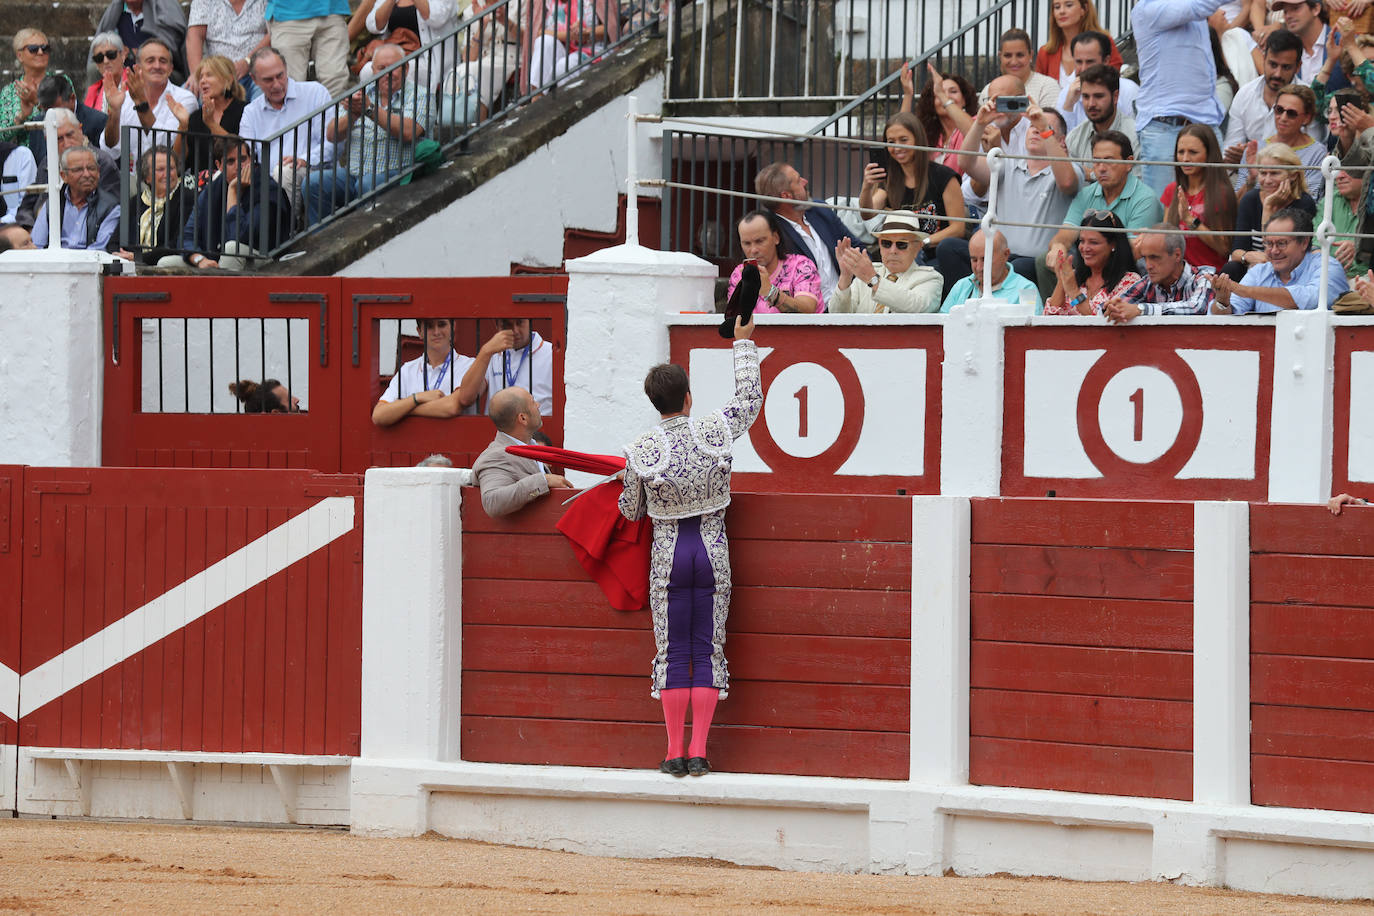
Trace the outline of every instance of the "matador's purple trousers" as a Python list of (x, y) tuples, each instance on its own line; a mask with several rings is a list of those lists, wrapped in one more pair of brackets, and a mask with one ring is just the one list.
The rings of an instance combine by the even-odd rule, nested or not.
[(701, 536), (699, 516), (680, 519), (667, 592), (667, 613), (668, 645), (664, 688), (712, 687), (712, 672), (711, 663), (715, 580), (710, 560)]

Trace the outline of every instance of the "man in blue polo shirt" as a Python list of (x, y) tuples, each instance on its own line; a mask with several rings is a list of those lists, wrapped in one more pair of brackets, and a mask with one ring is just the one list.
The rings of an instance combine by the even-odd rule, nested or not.
[(336, 97), (348, 87), (350, 75), (348, 68), (349, 42), (347, 23), (350, 12), (349, 0), (267, 0), (265, 15), (272, 46), (277, 49), (286, 61), (290, 78), (299, 82), (306, 81), (308, 63), (312, 58), (315, 62), (317, 79)]
[(1057, 278), (1047, 264), (1056, 263), (1057, 251), (1070, 251), (1077, 239), (1084, 214), (1092, 210), (1109, 211), (1115, 214), (1126, 229), (1143, 229), (1154, 225), (1163, 219), (1163, 208), (1158, 197), (1133, 171), (1133, 167), (1125, 162), (1113, 162), (1109, 160), (1134, 160), (1134, 150), (1130, 139), (1120, 131), (1110, 130), (1097, 136), (1092, 145), (1094, 181), (1081, 188), (1070, 204), (1065, 216), (1064, 226), (1055, 235), (1046, 254), (1036, 257), (1037, 284), (1045, 299), (1054, 293)]
[(942, 304), (940, 312), (949, 313), (952, 308), (967, 301), (985, 298), (981, 290), (985, 255), (992, 258), (992, 285), (988, 297), (1012, 303), (1034, 300), (1036, 314), (1043, 314), (1043, 302), (1033, 282), (1010, 269), (1008, 261), (1009, 249), (1006, 237), (999, 231), (993, 230), (992, 253), (986, 254), (986, 234), (980, 228), (968, 242), (972, 270), (970, 274), (956, 282)]
[[(1213, 314), (1271, 314), (1287, 309), (1311, 310), (1318, 308), (1321, 288), (1322, 252), (1309, 249), (1313, 223), (1310, 215), (1295, 208), (1286, 208), (1273, 215), (1265, 227), (1266, 233), (1265, 246), (1270, 261), (1252, 266), (1239, 283), (1224, 274), (1216, 274), (1211, 280), (1216, 298), (1212, 308)], [(1349, 288), (1343, 268), (1334, 258), (1328, 258), (1327, 307)]]

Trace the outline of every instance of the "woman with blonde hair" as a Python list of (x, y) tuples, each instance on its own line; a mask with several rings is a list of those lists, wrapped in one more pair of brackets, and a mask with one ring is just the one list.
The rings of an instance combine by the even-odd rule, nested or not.
[(220, 54), (203, 57), (190, 79), (199, 88), (201, 107), (190, 113), (170, 98), (169, 103), (185, 135), (177, 135), (175, 146), (177, 153), (184, 158), (188, 174), (194, 175), (214, 168), (214, 137), (237, 136), (245, 105), (245, 90), (237, 78), (233, 62)]
[(0, 90), (0, 141), (27, 143), (27, 131), (15, 127), (27, 121), (41, 119), (44, 113), (37, 100), (38, 86), (47, 72), (50, 60), (51, 46), (45, 33), (35, 28), (23, 28), (14, 35), (12, 46), (21, 75), (12, 83)]
[(1290, 146), (1275, 142), (1263, 147), (1258, 154), (1256, 167), (1250, 170), (1251, 179), (1246, 185), (1237, 207), (1236, 235), (1233, 243), (1235, 247), (1223, 271), (1238, 281), (1249, 267), (1268, 260), (1261, 231), (1271, 217), (1285, 208), (1297, 208), (1315, 217), (1316, 203), (1306, 191), (1302, 170), (1279, 169), (1272, 166), (1303, 166), (1300, 158)]
[(1110, 36), (1100, 23), (1092, 0), (1053, 0), (1049, 22), (1049, 37), (1047, 42), (1038, 49), (1035, 64), (1035, 70), (1058, 81), (1061, 86), (1066, 86), (1073, 80), (1075, 73), (1070, 44), (1079, 33), (1092, 31), (1107, 34), (1111, 46), (1107, 64), (1120, 70), (1123, 62), (1121, 55)]

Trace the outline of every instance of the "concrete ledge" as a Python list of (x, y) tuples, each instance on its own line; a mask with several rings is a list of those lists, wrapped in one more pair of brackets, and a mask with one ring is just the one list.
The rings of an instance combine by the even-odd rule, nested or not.
[(984, 875), (1006, 873), (1090, 880), (1153, 880), (1342, 898), (1374, 896), (1374, 815), (1197, 803), (979, 786), (944, 786), (882, 781), (715, 773), (700, 779), (675, 779), (650, 771), (358, 759), (352, 769), (351, 829), (362, 834), (417, 835), (430, 830), (461, 838), (620, 857), (694, 856), (792, 870)]

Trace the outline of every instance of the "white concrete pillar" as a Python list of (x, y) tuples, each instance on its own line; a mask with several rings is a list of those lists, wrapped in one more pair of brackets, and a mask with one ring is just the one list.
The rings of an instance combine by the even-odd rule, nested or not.
[(913, 534), (911, 643), (910, 780), (916, 783), (940, 785), (967, 785), (969, 772), (970, 629), (969, 624), (971, 507), (967, 498), (935, 496), (913, 497)]
[(461, 612), (461, 472), (442, 468), (372, 468), (365, 475), (361, 757), (366, 759), (460, 760)]
[[(104, 252), (13, 250), (0, 255), (0, 376), (10, 381), (10, 396), (0, 398), (0, 464), (25, 464), (43, 466), (99, 466), (101, 462), (101, 427), (103, 395), (102, 267), (113, 259)], [(21, 390), (42, 392), (37, 396), (16, 396)]]
[(1005, 311), (997, 305), (972, 301), (954, 308), (945, 325), (942, 388), (941, 492), (947, 495), (988, 497), (1000, 495), (1003, 409), (1003, 332)]
[(1249, 581), (1249, 505), (1244, 502), (1199, 502), (1194, 503), (1193, 764), (1193, 802), (1242, 805), (1250, 804), (1250, 676), (1249, 639), (1250, 596)]
[(643, 381), (648, 369), (669, 359), (668, 313), (714, 311), (715, 266), (689, 253), (657, 251), (637, 246), (619, 245), (568, 262), (568, 328), (564, 375), (566, 390), (564, 442), (567, 448), (612, 455), (659, 420), (643, 391)]
[(1330, 497), (1333, 443), (1334, 337), (1331, 312), (1323, 310), (1301, 311), (1285, 310), (1276, 315), (1273, 390), (1269, 472), (1269, 502), (1311, 503), (1324, 501)]

